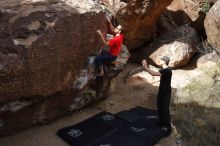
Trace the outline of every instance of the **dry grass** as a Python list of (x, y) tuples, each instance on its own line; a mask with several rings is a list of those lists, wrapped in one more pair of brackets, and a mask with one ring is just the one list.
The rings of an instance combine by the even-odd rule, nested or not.
[(212, 45), (207, 41), (209, 40), (206, 40), (202, 41), (202, 42), (198, 44), (197, 48), (197, 52), (200, 52), (202, 54), (206, 54), (210, 53), (214, 51), (216, 51), (216, 49), (212, 47)]
[(192, 80), (190, 84), (178, 91), (178, 97), (174, 97), (173, 105), (174, 117), (173, 115), (174, 122), (177, 127), (178, 131), (183, 135), (183, 139), (189, 143), (190, 143), (190, 146), (220, 146), (220, 87), (220, 64), (218, 63), (217, 65), (204, 71), (203, 75), (197, 78)]
[(194, 102), (190, 102), (192, 103), (182, 104), (177, 104), (175, 110), (175, 114), (173, 118), (178, 131), (183, 135), (183, 140), (188, 142), (191, 146), (219, 146), (220, 144), (220, 109), (213, 108), (209, 108), (202, 106), (201, 106)]
[(220, 63), (218, 63), (210, 68), (208, 68), (204, 69), (204, 73), (197, 77), (191, 80), (190, 84), (181, 89), (177, 89), (174, 94), (174, 103), (185, 103), (196, 102), (201, 105), (203, 105), (209, 107), (213, 107), (220, 108)]

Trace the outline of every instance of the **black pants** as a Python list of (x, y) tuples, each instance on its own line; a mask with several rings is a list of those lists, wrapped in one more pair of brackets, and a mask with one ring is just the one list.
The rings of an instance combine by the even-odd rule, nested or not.
[(117, 56), (114, 56), (110, 54), (102, 54), (104, 55), (99, 55), (95, 58), (94, 62), (96, 66), (96, 68), (98, 68), (104, 64), (105, 62), (109, 62), (113, 61), (117, 59)]
[(167, 131), (171, 131), (171, 122), (170, 113), (169, 109), (170, 101), (171, 94), (158, 94), (157, 101), (158, 112), (160, 121), (159, 126), (165, 127), (169, 130)]

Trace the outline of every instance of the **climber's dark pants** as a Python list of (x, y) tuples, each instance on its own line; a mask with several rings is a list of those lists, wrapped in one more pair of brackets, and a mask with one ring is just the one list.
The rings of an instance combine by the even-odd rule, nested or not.
[(171, 131), (171, 121), (169, 107), (170, 103), (170, 99), (171, 95), (169, 93), (167, 94), (160, 94), (159, 92), (157, 99), (158, 112), (160, 120), (160, 121), (159, 125), (163, 127), (165, 127), (169, 130), (167, 131)]
[(95, 58), (94, 62), (97, 69), (98, 68), (104, 64), (104, 63), (109, 62), (116, 60), (117, 56), (114, 56), (110, 54), (101, 54), (103, 55), (99, 55)]

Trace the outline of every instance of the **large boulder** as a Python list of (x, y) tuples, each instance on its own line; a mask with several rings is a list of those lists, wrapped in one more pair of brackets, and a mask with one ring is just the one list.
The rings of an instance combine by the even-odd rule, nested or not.
[(141, 46), (147, 42), (150, 42), (154, 37), (154, 36), (156, 29), (156, 22), (157, 20), (165, 9), (171, 2), (173, 0), (159, 0), (155, 1), (149, 0), (113, 0), (115, 1), (109, 0), (96, 0), (105, 5), (113, 12), (118, 23), (122, 24), (125, 28), (125, 44), (129, 49), (133, 49), (137, 48)]
[(213, 6), (208, 13), (205, 19), (205, 22), (204, 23), (207, 36), (207, 38), (211, 45), (219, 52), (220, 52), (220, 12), (219, 14), (220, 10), (220, 0), (218, 0)]
[[(159, 36), (164, 33), (172, 30), (175, 29), (180, 26), (185, 24), (197, 22), (197, 23), (194, 28), (197, 30), (201, 29), (203, 26), (203, 21), (205, 18), (205, 13), (200, 12), (200, 7), (199, 3), (203, 0), (198, 0), (194, 1), (190, 0), (173, 0), (173, 2), (167, 7), (166, 11), (164, 11), (159, 20), (157, 23), (157, 36)], [(197, 21), (200, 20), (199, 22)]]
[(126, 33), (125, 38), (125, 43), (128, 47), (130, 49), (138, 48), (139, 47), (143, 45), (143, 44), (152, 40), (154, 36), (156, 30), (155, 29), (156, 22), (157, 20), (165, 9), (171, 2), (173, 0), (159, 0), (155, 1), (147, 0), (139, 0), (141, 1), (133, 0), (126, 0), (126, 5), (117, 10), (116, 14), (116, 18), (120, 24), (124, 25)]
[(196, 63), (196, 67), (199, 68), (207, 68), (212, 66), (216, 64), (216, 61), (217, 63), (220, 59), (219, 60), (220, 56), (216, 53), (218, 52), (213, 51), (213, 52), (205, 54), (197, 59)]
[(142, 59), (147, 59), (152, 63), (159, 66), (160, 64), (160, 58), (165, 55), (170, 57), (170, 62), (169, 66), (176, 68), (179, 67), (185, 66), (189, 61), (194, 54), (196, 52), (199, 41), (198, 35), (196, 31), (191, 27), (187, 25), (184, 25), (171, 32), (164, 35), (157, 39), (149, 45), (143, 48), (135, 53), (131, 56), (132, 60), (140, 63)]
[[(48, 0), (44, 1), (40, 0), (16, 0), (18, 1), (10, 0), (6, 1), (0, 1), (0, 68), (0, 136), (14, 133), (33, 125), (40, 124), (45, 124), (79, 109), (87, 105), (92, 102), (108, 97), (109, 88), (111, 81), (111, 77), (98, 78), (97, 81), (93, 80), (88, 81), (83, 69), (86, 61), (89, 55), (99, 50), (102, 46), (96, 31), (99, 27), (103, 32), (107, 32), (105, 17), (106, 13), (104, 9), (98, 4), (90, 0), (78, 1), (71, 0), (61, 1)], [(79, 79), (83, 82), (83, 86), (77, 87), (75, 85)]]
[(206, 14), (211, 6), (213, 5), (214, 1), (212, 0), (205, 0), (207, 1), (201, 0), (173, 0), (173, 2), (168, 6), (166, 11), (164, 11), (159, 20), (157, 24), (157, 36), (159, 36), (164, 33), (168, 31), (170, 31), (182, 25), (187, 24), (191, 24), (192, 27), (201, 33), (201, 35), (204, 35), (204, 21)]
[(74, 81), (76, 77), (80, 72), (88, 55), (98, 49), (101, 45), (96, 33), (96, 29), (100, 28), (106, 31), (105, 24), (105, 12), (100, 6), (100, 5), (91, 1), (82, 1), (76, 2), (73, 0), (69, 0), (64, 2), (60, 1), (32, 1), (27, 1), (21, 0), (19, 1), (1, 1), (0, 4), (1, 9), (0, 14), (0, 29), (1, 27), (0, 39), (0, 104), (9, 101), (15, 100), (21, 97), (48, 96), (53, 94), (66, 88), (70, 83)]

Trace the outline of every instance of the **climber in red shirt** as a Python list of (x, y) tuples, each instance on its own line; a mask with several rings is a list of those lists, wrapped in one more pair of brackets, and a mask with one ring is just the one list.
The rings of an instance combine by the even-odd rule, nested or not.
[(109, 46), (109, 50), (107, 54), (101, 54), (96, 57), (94, 62), (96, 66), (96, 70), (97, 68), (99, 73), (101, 76), (103, 73), (103, 63), (108, 62), (110, 62), (116, 60), (117, 57), (120, 52), (121, 48), (121, 45), (123, 41), (124, 35), (123, 33), (124, 29), (122, 25), (118, 25), (115, 29), (113, 26), (109, 18), (107, 18), (107, 21), (111, 30), (114, 35), (114, 37), (108, 41), (106, 41), (105, 37), (99, 29), (97, 31), (98, 35), (100, 36), (103, 43), (107, 46)]

